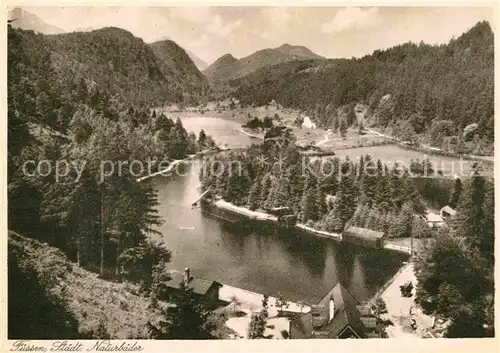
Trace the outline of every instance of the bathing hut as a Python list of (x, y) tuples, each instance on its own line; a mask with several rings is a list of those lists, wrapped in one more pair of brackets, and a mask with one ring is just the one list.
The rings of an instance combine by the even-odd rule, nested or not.
[(383, 248), (383, 240), (384, 234), (383, 232), (375, 231), (370, 229), (351, 226), (349, 227), (343, 232), (342, 239), (344, 241), (358, 245), (375, 248)]

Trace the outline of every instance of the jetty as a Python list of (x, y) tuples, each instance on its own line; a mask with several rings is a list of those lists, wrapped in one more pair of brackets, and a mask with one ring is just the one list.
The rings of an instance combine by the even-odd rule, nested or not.
[(245, 135), (249, 136), (249, 137), (257, 139), (264, 140), (264, 137), (258, 135), (252, 134), (247, 132), (242, 129), (238, 130)]
[(175, 166), (190, 159), (192, 157), (187, 157), (187, 158), (180, 160), (174, 160), (168, 167), (164, 169), (159, 171), (137, 179), (137, 182), (140, 182), (149, 178), (166, 173), (170, 172)]
[(192, 207), (196, 206), (199, 201), (210, 191), (211, 187), (210, 187), (202, 193), (192, 204)]

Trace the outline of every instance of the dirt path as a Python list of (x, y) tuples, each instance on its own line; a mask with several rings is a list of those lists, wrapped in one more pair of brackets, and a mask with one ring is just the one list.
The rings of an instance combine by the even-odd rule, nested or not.
[[(390, 338), (408, 338), (412, 337), (419, 338), (426, 335), (426, 330), (431, 328), (432, 324), (432, 317), (425, 315), (415, 303), (415, 296), (417, 281), (414, 271), (414, 267), (411, 262), (394, 280), (380, 296), (386, 302), (388, 313), (386, 314), (388, 319), (392, 320), (393, 326), (387, 327), (386, 331)], [(413, 283), (414, 286), (411, 297), (401, 297), (400, 286), (410, 281)], [(411, 319), (415, 320), (417, 328), (414, 331), (411, 327)]]
[(318, 147), (328, 142), (329, 140), (330, 142), (329, 136), (333, 133), (331, 132), (327, 132), (325, 135), (323, 140), (317, 142), (317, 143), (314, 145)]

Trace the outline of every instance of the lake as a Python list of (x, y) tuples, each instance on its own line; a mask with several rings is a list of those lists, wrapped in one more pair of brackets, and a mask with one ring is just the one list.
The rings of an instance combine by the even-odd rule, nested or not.
[[(199, 209), (192, 209), (191, 204), (200, 194), (198, 173), (200, 166), (198, 160), (179, 166), (179, 173), (168, 177), (160, 176), (150, 180), (157, 187), (160, 204), (158, 210), (165, 222), (160, 228), (163, 241), (172, 254), (170, 269), (181, 270), (189, 266), (193, 275), (261, 293), (266, 293), (273, 296), (283, 295), (285, 299), (293, 301), (303, 300), (313, 304), (317, 302), (339, 281), (360, 301), (369, 299), (400, 267), (406, 256), (398, 253), (359, 247), (309, 235), (286, 231), (277, 232), (273, 230), (245, 230), (232, 226), (221, 220), (202, 214)], [(228, 147), (235, 148), (250, 144), (253, 140), (237, 132), (240, 124), (228, 120), (204, 118), (188, 118), (182, 121), (188, 130), (198, 132), (202, 128), (219, 143), (227, 143)]]
[[(470, 176), (475, 161), (462, 159), (455, 157), (434, 155), (413, 150), (403, 148), (397, 145), (386, 145), (335, 150), (335, 155), (342, 159), (348, 156), (350, 160), (356, 160), (359, 156), (367, 154), (386, 163), (389, 167), (393, 165), (395, 161), (404, 166), (409, 167), (411, 161), (429, 159), (435, 170), (441, 170), (445, 176), (452, 177), (456, 174), (463, 178)], [(492, 163), (483, 163), (484, 172), (489, 174), (493, 172), (493, 167)]]

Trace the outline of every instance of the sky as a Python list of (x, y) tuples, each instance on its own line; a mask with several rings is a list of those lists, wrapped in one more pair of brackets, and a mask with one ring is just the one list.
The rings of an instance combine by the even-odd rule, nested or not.
[(488, 20), (493, 25), (494, 12), (492, 8), (484, 7), (256, 7), (204, 7), (198, 6), (182, 7), (22, 7), (28, 11), (35, 14), (48, 23), (67, 31), (114, 26), (126, 29), (147, 42), (169, 38), (210, 64), (224, 54), (230, 53), (238, 59), (261, 49), (279, 46), (286, 43), (305, 46), (316, 53), (330, 58), (347, 57), (357, 57), (372, 53), (375, 49), (383, 49), (410, 41), (417, 43), (441, 44), (461, 35), (479, 21)]

